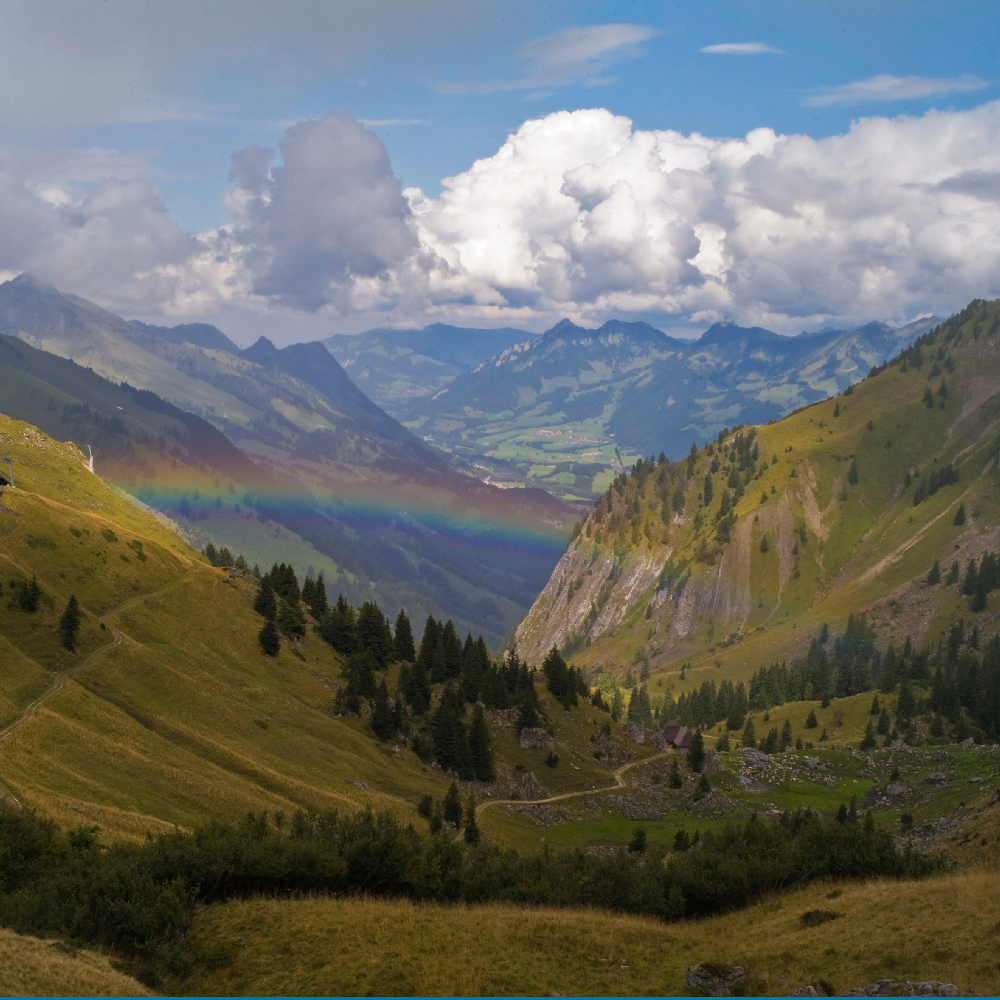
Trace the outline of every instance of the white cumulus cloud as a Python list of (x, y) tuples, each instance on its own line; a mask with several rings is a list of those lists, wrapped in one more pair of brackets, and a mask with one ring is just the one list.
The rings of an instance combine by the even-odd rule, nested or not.
[(946, 309), (979, 295), (1000, 294), (1000, 103), (970, 111), (860, 120), (844, 135), (819, 140), (758, 129), (741, 139), (723, 140), (669, 131), (635, 130), (629, 120), (601, 109), (558, 113), (525, 123), (495, 154), (445, 182), (442, 196), (431, 200), (415, 189), (407, 191), (421, 243), (439, 263), (430, 274), (429, 294), (436, 305), (464, 310), (464, 314), (598, 318), (612, 314), (662, 312), (707, 319), (729, 316), (787, 329), (840, 317), (897, 317), (921, 309)]

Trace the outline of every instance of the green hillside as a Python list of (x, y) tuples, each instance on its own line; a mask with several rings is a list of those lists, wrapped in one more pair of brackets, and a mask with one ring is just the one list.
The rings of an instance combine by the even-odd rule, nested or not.
[(898, 330), (876, 322), (858, 329), (785, 337), (763, 329), (716, 324), (697, 340), (674, 339), (646, 324), (610, 321), (597, 330), (583, 329), (566, 320), (530, 342), (515, 345), (497, 357), (456, 378), (439, 392), (391, 409), (407, 426), (481, 475), (489, 475), (499, 482), (528, 482), (567, 497), (597, 497), (622, 465), (651, 452), (681, 458), (692, 440), (703, 442), (725, 425), (778, 419), (794, 408), (840, 391), (938, 322), (931, 317)]
[(98, 469), (115, 483), (182, 526), (193, 540), (240, 547), (251, 561), (291, 560), (301, 577), (312, 565), (358, 603), (373, 597), (394, 612), (404, 605), (419, 619), (430, 613), (452, 619), (498, 645), (534, 599), (559, 555), (577, 511), (539, 490), (501, 490), (459, 473), (365, 396), (320, 344), (300, 344), (279, 350), (264, 338), (242, 352), (213, 327), (196, 324), (170, 330), (127, 321), (24, 275), (0, 285), (0, 329), (7, 334), (0, 358), (0, 411), (36, 423), (57, 437), (93, 447)]
[[(553, 645), (571, 650), (575, 661), (618, 681), (647, 663), (655, 685), (668, 684), (677, 696), (708, 678), (748, 681), (758, 667), (803, 653), (825, 622), (833, 633), (843, 632), (850, 614), (867, 610), (881, 642), (936, 644), (942, 630), (963, 614), (972, 623), (969, 601), (946, 579), (957, 562), (964, 580), (969, 560), (1000, 546), (1000, 502), (996, 466), (1000, 405), (1000, 304), (978, 302), (925, 336), (887, 367), (838, 396), (803, 409), (777, 423), (728, 430), (681, 462), (651, 459), (620, 475), (595, 507), (517, 634), (522, 653), (535, 660)], [(983, 634), (995, 630), (994, 597), (976, 619)], [(927, 587), (926, 578), (936, 560), (942, 569), (941, 584)]]

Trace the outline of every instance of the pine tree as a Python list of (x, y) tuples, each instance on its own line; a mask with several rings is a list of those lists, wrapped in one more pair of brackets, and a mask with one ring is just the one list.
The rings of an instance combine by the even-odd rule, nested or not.
[(950, 568), (946, 582), (947, 585), (954, 585), (959, 582), (960, 570), (958, 561), (956, 558), (953, 562)]
[(393, 653), (391, 646), (391, 638), (385, 618), (375, 601), (365, 601), (359, 609), (355, 631), (359, 650), (370, 650), (380, 669), (384, 669), (392, 661)]
[(674, 839), (673, 846), (674, 851), (680, 852), (684, 852), (688, 850), (690, 846), (690, 839), (684, 828), (677, 831)]
[(416, 659), (416, 652), (410, 622), (405, 610), (401, 609), (397, 617), (394, 630), (394, 639), (395, 651), (397, 659), (409, 663), (414, 663)]
[(277, 604), (274, 591), (269, 580), (270, 579), (264, 578), (261, 583), (254, 601), (254, 610), (265, 618), (272, 621), (275, 619), (277, 612)]
[(349, 606), (338, 601), (338, 606), (328, 607), (321, 619), (319, 627), (321, 636), (335, 651), (345, 656), (353, 654), (356, 650), (353, 610)]
[(752, 719), (748, 719), (745, 725), (742, 738), (742, 747), (756, 748), (757, 743), (754, 724)]
[(405, 683), (402, 687), (402, 694), (406, 701), (412, 708), (415, 715), (420, 716), (424, 715), (430, 707), (431, 701), (431, 690), (430, 683), (423, 665), (419, 659), (407, 673)]
[(727, 731), (723, 731), (717, 740), (716, 745), (716, 750), (719, 752), (726, 752), (730, 750), (730, 739)]
[(940, 581), (941, 575), (939, 561), (936, 560), (928, 574), (927, 580), (926, 581), (928, 586), (932, 586), (937, 585)]
[(859, 478), (857, 462), (856, 458), (852, 458), (851, 466), (850, 466), (848, 474), (848, 482), (852, 485), (857, 485)]
[(760, 551), (765, 554), (769, 552), (769, 548), (770, 548), (767, 536), (768, 535), (764, 534), (761, 539), (760, 546)]
[(891, 726), (891, 720), (887, 710), (884, 706), (880, 713), (876, 730), (879, 735), (886, 735), (889, 733)]
[(443, 817), (445, 821), (450, 823), (456, 827), (460, 826), (462, 819), (462, 808), (459, 789), (456, 783), (452, 781), (444, 800), (443, 813)]
[(518, 706), (519, 710), (517, 727), (519, 732), (525, 728), (534, 728), (538, 726), (539, 721), (534, 690), (530, 686), (524, 688), (521, 694)]
[(700, 773), (704, 765), (705, 755), (703, 735), (700, 729), (697, 729), (694, 734), (691, 745), (688, 749), (687, 754), (687, 762), (689, 767), (697, 773)]
[(277, 627), (273, 619), (267, 618), (258, 636), (259, 643), (264, 653), (270, 656), (278, 655), (280, 647), (280, 639)]
[(813, 729), (818, 727), (818, 720), (814, 709), (811, 709), (807, 717), (805, 725), (807, 729)]
[(966, 522), (966, 511), (963, 503), (961, 503), (954, 517), (953, 522), (955, 526), (963, 526)]
[(669, 787), (676, 789), (680, 789), (683, 785), (683, 781), (680, 769), (676, 757), (672, 760), (668, 780)]
[(645, 830), (641, 828), (638, 828), (634, 831), (633, 836), (628, 848), (628, 853), (645, 853), (647, 846), (647, 836)]
[(371, 727), (378, 739), (384, 742), (389, 740), (397, 731), (395, 714), (390, 703), (386, 682), (384, 678), (376, 690), (372, 708)]
[(781, 752), (785, 750), (793, 743), (793, 735), (790, 720), (786, 719), (782, 731), (780, 742), (780, 746)]
[(469, 735), (469, 746), (472, 762), (472, 768), (476, 779), (485, 782), (493, 782), (495, 778), (494, 762), (488, 727), (483, 707), (477, 703), (474, 709)]
[(875, 695), (872, 702), (869, 712), (870, 715), (874, 716), (878, 716), (881, 711), (881, 705), (879, 700), (878, 695)]
[(441, 831), (443, 823), (442, 811), (440, 805), (437, 805), (431, 817), (429, 831), (431, 835), (435, 835)]
[(612, 720), (617, 722), (621, 720), (624, 705), (620, 690), (616, 686), (611, 708), (611, 714)]
[(869, 719), (866, 729), (865, 735), (860, 744), (861, 751), (868, 751), (874, 749), (877, 745), (875, 729), (871, 720)]
[(706, 474), (704, 482), (703, 493), (703, 497), (705, 506), (708, 506), (712, 503), (714, 490), (711, 474)]
[(466, 812), (466, 824), (464, 834), (465, 844), (474, 845), (478, 843), (480, 839), (480, 832), (478, 828), (476, 817), (476, 809), (474, 797), (470, 795)]
[(304, 599), (308, 606), (313, 617), (317, 622), (321, 620), (329, 606), (323, 574), (321, 573), (316, 579), (313, 584), (311, 596)]
[(30, 613), (36, 613), (41, 595), (41, 590), (34, 575), (31, 580), (22, 584), (19, 591), (18, 598), (18, 605), (20, 610)]
[(72, 653), (75, 648), (75, 641), (81, 622), (81, 613), (75, 595), (71, 595), (59, 623), (59, 634), (64, 647)]
[(448, 686), (443, 693), (438, 707), (435, 711), (432, 722), (432, 735), (436, 762), (446, 771), (453, 770), (458, 771), (463, 763), (463, 750), (465, 746), (465, 736), (462, 721), (462, 706), (453, 688)]
[(299, 599), (282, 598), (279, 605), (276, 620), (277, 627), (282, 634), (290, 638), (295, 637), (302, 638), (305, 634), (305, 619)]

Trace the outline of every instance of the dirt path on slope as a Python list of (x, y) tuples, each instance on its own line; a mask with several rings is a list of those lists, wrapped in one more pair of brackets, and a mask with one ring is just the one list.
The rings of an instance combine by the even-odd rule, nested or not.
[[(677, 751), (668, 751), (622, 765), (613, 774), (615, 784), (604, 786), (599, 788), (563, 793), (543, 799), (491, 800), (480, 803), (476, 808), (476, 816), (477, 820), (485, 810), (493, 807), (509, 805), (543, 805), (580, 797), (600, 794), (626, 787), (622, 777), (626, 771), (644, 764), (672, 756)], [(461, 838), (464, 834), (464, 830), (459, 830), (456, 835), (456, 840)]]
[[(90, 652), (85, 659), (78, 664), (56, 675), (50, 687), (24, 709), (20, 716), (0, 731), (0, 743), (4, 742), (9, 736), (36, 715), (39, 707), (64, 686), (66, 680), (86, 667), (95, 656), (121, 644), (123, 640), (121, 633), (112, 629), (110, 641)], [(102, 624), (110, 617), (123, 611), (139, 602), (159, 595), (184, 580), (194, 571), (195, 567), (191, 566), (185, 573), (152, 592), (136, 596), (102, 615), (98, 620)], [(22, 807), (20, 801), (8, 787), (0, 780), (0, 801), (7, 801), (20, 811)]]

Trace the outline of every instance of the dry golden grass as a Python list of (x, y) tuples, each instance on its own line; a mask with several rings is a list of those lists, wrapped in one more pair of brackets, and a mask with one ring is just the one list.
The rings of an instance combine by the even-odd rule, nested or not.
[[(1000, 872), (982, 868), (927, 880), (839, 885), (819, 884), (769, 900), (747, 910), (712, 919), (670, 924), (591, 911), (566, 911), (505, 906), (446, 907), (398, 901), (312, 899), (293, 901), (255, 900), (208, 907), (197, 915), (191, 937), (203, 960), (194, 976), (174, 986), (177, 991), (211, 995), (552, 995), (685, 995), (684, 971), (689, 965), (708, 960), (746, 965), (755, 990), (763, 995), (786, 995), (788, 989), (825, 979), (840, 992), (882, 978), (937, 979), (990, 995), (1000, 990), (996, 934), (1000, 911)], [(842, 915), (818, 927), (802, 928), (800, 915), (818, 908)]]
[(150, 992), (132, 978), (113, 969), (107, 957), (93, 952), (73, 949), (60, 943), (41, 940), (0, 929), (0, 996), (150, 996)]

